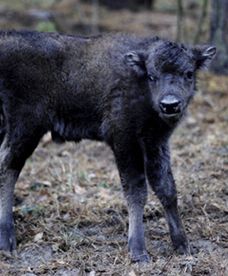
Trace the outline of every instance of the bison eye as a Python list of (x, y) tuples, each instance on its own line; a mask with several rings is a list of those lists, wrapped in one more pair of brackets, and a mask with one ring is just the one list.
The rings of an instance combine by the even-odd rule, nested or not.
[(187, 78), (190, 80), (194, 79), (193, 78), (193, 72), (192, 71), (188, 71), (186, 74)]
[(156, 82), (157, 81), (157, 77), (152, 75), (148, 75), (148, 79), (152, 82)]

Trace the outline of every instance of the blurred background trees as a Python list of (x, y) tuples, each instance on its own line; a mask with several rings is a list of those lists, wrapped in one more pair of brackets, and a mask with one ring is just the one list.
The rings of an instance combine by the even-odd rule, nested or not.
[[(217, 46), (217, 54), (215, 59), (212, 65), (212, 70), (218, 73), (224, 74), (228, 74), (228, 0), (203, 0), (201, 10), (199, 17), (198, 22), (196, 29), (194, 38), (192, 42), (195, 44), (199, 43), (201, 38), (203, 25), (207, 19), (208, 31), (209, 36), (207, 42)], [(176, 40), (181, 42), (186, 40), (184, 18), (188, 10), (184, 11), (183, 4), (183, 0), (177, 0), (177, 31)], [(208, 9), (210, 9), (209, 12), (209, 17), (208, 14)]]
[[(148, 9), (152, 9), (154, 4), (155, 0), (123, 0), (125, 1), (118, 0), (112, 1), (114, 0), (99, 0), (100, 4), (105, 6), (111, 9), (118, 10), (123, 9), (127, 9), (135, 11), (139, 10), (141, 8)], [(89, 0), (86, 2), (90, 2)]]
[(210, 42), (217, 46), (218, 52), (212, 67), (215, 72), (221, 73), (228, 74), (228, 0), (211, 0), (211, 13), (210, 34)]
[(106, 32), (118, 32), (120, 31), (133, 33), (141, 35), (158, 35), (170, 39), (190, 44), (209, 43), (216, 45), (218, 49), (218, 53), (215, 60), (212, 65), (213, 70), (218, 73), (228, 74), (228, 0), (124, 0), (35, 0), (25, 0), (21, 1), (13, 0), (0, 0), (0, 29), (35, 29), (39, 31), (55, 31), (67, 33), (88, 35)]

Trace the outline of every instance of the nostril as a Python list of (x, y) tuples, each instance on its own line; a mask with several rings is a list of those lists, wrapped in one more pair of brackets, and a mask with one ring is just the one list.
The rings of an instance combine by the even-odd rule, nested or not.
[(176, 113), (180, 112), (180, 101), (173, 103), (165, 103), (161, 102), (160, 106), (162, 111), (165, 113), (170, 114)]
[(166, 96), (168, 97), (163, 98), (161, 102), (160, 103), (160, 108), (162, 112), (168, 114), (172, 114), (179, 113), (181, 110), (181, 101), (179, 100), (175, 97), (171, 96)]

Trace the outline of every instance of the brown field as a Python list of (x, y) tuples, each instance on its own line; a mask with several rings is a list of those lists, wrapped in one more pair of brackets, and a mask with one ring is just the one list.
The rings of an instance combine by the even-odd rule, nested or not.
[[(193, 251), (191, 256), (177, 256), (171, 246), (168, 230), (161, 205), (151, 191), (145, 210), (144, 218), (146, 241), (151, 260), (147, 265), (131, 264), (127, 251), (127, 233), (128, 221), (127, 210), (119, 182), (119, 178), (112, 153), (105, 144), (88, 141), (84, 141), (79, 144), (70, 143), (58, 145), (52, 143), (49, 134), (45, 136), (25, 167), (16, 186), (14, 211), (16, 224), (17, 244), (17, 253), (11, 255), (0, 252), (0, 275), (24, 275), (28, 276), (43, 275), (69, 276), (120, 275), (136, 276), (141, 275), (212, 275), (224, 276), (228, 274), (228, 101), (228, 77), (214, 75), (210, 73), (201, 73), (199, 77), (198, 90), (187, 117), (178, 128), (171, 141), (173, 170), (177, 184), (180, 210)], [(146, 33), (150, 31), (149, 22), (157, 25), (153, 29), (159, 34), (173, 36), (162, 23), (165, 19), (171, 30), (175, 30), (175, 15), (170, 11), (168, 15), (157, 12), (141, 12), (134, 19), (134, 14), (127, 11), (113, 12), (113, 22), (107, 23), (115, 30), (119, 30), (120, 21), (125, 21), (126, 31), (134, 31), (130, 28), (135, 25)], [(9, 19), (1, 17), (0, 28), (6, 28)], [(27, 26), (19, 20), (14, 27), (21, 28)], [(102, 22), (106, 20), (105, 9), (102, 9)], [(21, 12), (22, 6), (15, 6), (15, 10)], [(5, 3), (2, 8), (9, 8)]]

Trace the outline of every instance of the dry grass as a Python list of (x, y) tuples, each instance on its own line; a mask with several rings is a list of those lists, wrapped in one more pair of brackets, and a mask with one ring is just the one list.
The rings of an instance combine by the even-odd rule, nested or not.
[(195, 253), (191, 256), (178, 256), (174, 253), (170, 244), (168, 232), (162, 209), (156, 198), (151, 193), (145, 210), (146, 240), (151, 259), (151, 263), (144, 265), (130, 264), (127, 253), (127, 211), (122, 195), (117, 172), (111, 152), (104, 144), (86, 141), (79, 144), (65, 144), (60, 146), (50, 143), (49, 136), (45, 137), (33, 156), (29, 159), (17, 185), (15, 214), (17, 231), (18, 249), (18, 255), (14, 257), (2, 257), (0, 266), (3, 275), (21, 275), (25, 273), (35, 273), (26, 275), (176, 275), (227, 275), (228, 235), (227, 168), (228, 164), (227, 155), (228, 150), (227, 143), (227, 114), (228, 99), (226, 90), (228, 79), (207, 74), (201, 76), (200, 87), (188, 117), (173, 137), (172, 145), (173, 149), (173, 166), (179, 192), (179, 203), (181, 212), (187, 232)]

